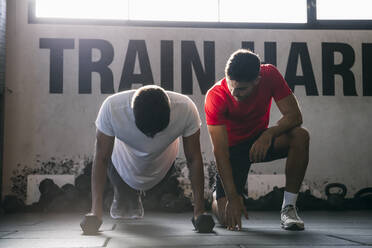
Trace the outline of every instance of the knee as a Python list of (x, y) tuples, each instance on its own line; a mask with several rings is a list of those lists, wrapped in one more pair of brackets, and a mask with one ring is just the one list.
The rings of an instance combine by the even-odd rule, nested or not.
[(310, 135), (308, 130), (302, 127), (296, 127), (291, 131), (292, 143), (297, 146), (299, 145), (303, 145), (308, 146), (309, 144), (310, 139)]

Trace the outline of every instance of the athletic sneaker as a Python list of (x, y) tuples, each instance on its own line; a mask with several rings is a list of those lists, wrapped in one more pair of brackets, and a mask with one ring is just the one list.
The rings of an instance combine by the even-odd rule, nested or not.
[(281, 211), (281, 227), (286, 230), (304, 230), (304, 223), (300, 218), (297, 213), (297, 209), (295, 206), (291, 205), (286, 205)]
[(137, 194), (136, 197), (127, 198), (122, 200), (114, 196), (113, 202), (112, 202), (110, 210), (110, 214), (113, 219), (136, 219), (143, 218), (144, 214), (144, 210), (140, 194)]

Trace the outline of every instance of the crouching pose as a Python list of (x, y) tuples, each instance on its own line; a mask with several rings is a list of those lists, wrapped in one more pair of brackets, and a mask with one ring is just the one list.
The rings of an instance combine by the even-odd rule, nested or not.
[[(307, 168), (309, 153), (309, 132), (301, 127), (302, 117), (297, 101), (284, 79), (275, 67), (269, 64), (261, 64), (259, 57), (248, 50), (242, 49), (232, 54), (226, 65), (225, 72), (225, 78), (215, 84), (207, 93), (205, 104), (205, 109), (207, 125), (212, 142), (218, 171), (215, 199), (212, 207), (221, 224), (226, 225), (230, 230), (241, 229), (241, 218), (242, 212), (247, 216), (242, 197), (251, 163), (265, 162), (287, 157), (285, 170), (286, 183), (281, 214), (281, 224), (284, 229), (304, 230), (304, 223), (297, 214), (296, 204), (297, 196)], [(268, 128), (272, 97), (283, 116), (274, 126)]]

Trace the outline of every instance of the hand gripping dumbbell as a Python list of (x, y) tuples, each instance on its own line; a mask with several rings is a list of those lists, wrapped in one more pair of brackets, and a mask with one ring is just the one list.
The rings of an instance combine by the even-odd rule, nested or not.
[(193, 225), (196, 231), (197, 231), (200, 233), (210, 233), (212, 232), (215, 225), (215, 223), (212, 216), (211, 215), (203, 214), (202, 214), (195, 220), (193, 216), (191, 220)]
[(99, 220), (97, 216), (89, 214), (86, 214), (80, 224), (81, 227), (83, 231), (84, 235), (96, 235), (102, 223), (102, 220)]

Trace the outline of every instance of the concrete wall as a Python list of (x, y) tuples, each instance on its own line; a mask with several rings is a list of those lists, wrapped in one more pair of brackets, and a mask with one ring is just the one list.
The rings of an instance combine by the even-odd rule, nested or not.
[[(0, 0), (0, 185), (2, 185), (2, 175), (3, 153), (3, 134), (4, 112), (4, 95), (5, 75), (5, 49), (6, 31), (5, 33), (6, 27), (6, 1), (4, 0)], [(0, 191), (0, 198), (1, 196), (2, 195)]]
[(4, 84), (5, 80), (5, 42), (6, 16), (6, 1), (4, 0), (0, 0), (0, 94), (3, 95)]
[[(5, 124), (4, 175), (3, 194), (17, 191), (17, 175), (39, 172), (44, 168), (45, 173), (56, 173), (69, 172), (78, 174), (85, 161), (92, 157), (95, 135), (94, 121), (101, 103), (109, 94), (126, 88), (137, 87), (143, 83), (154, 83), (171, 88), (172, 75), (174, 80), (173, 90), (187, 94), (194, 100), (199, 109), (203, 123), (201, 134), (202, 149), (206, 167), (211, 165), (214, 160), (206, 128), (203, 107), (204, 93), (214, 82), (222, 77), (226, 60), (233, 51), (243, 46), (252, 47), (267, 62), (276, 64), (294, 90), (302, 109), (305, 127), (311, 132), (310, 164), (304, 183), (315, 195), (324, 196), (324, 186), (330, 182), (343, 182), (348, 188), (350, 197), (359, 189), (372, 185), (372, 156), (370, 145), (372, 134), (369, 127), (372, 120), (372, 84), (371, 80), (372, 54), (372, 30), (296, 30), (171, 28), (46, 24), (28, 24), (27, 0), (18, 0), (8, 2), (7, 58), (6, 85), (9, 89), (6, 94)], [(285, 159), (252, 167), (252, 174), (283, 175)], [(271, 123), (276, 122), (281, 116), (274, 105), (271, 115)], [(96, 69), (102, 73), (90, 72)], [(133, 81), (138, 84), (129, 85)]]

